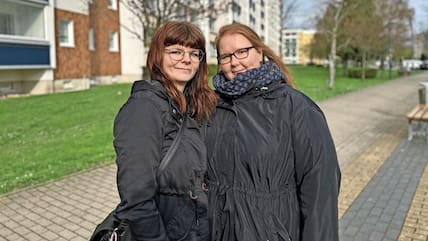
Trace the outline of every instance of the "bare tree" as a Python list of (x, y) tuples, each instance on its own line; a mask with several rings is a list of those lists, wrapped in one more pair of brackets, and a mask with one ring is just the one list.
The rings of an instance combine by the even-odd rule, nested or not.
[(154, 31), (167, 21), (174, 20), (190, 21), (194, 22), (207, 17), (212, 17), (216, 16), (220, 13), (226, 11), (231, 2), (230, 0), (215, 0), (217, 1), (209, 0), (120, 0), (121, 4), (129, 10), (138, 20), (144, 28), (143, 34), (142, 36), (140, 31), (134, 31), (131, 27), (126, 29), (143, 41), (145, 46), (150, 45), (151, 37)]
[(298, 3), (299, 5), (300, 0), (283, 0), (282, 3), (282, 22), (284, 27), (288, 22), (289, 22), (292, 20), (295, 15), (294, 14), (299, 7)]
[[(226, 11), (232, 3), (232, 0), (117, 0), (126, 10), (130, 12), (133, 17), (133, 22), (136, 22), (135, 26), (121, 24), (121, 27), (142, 41), (143, 41), (145, 47), (149, 46), (153, 32), (164, 23), (171, 20), (197, 22), (208, 17), (213, 18)], [(87, 7), (90, 3), (94, 8), (99, 5), (99, 0), (80, 0)], [(103, 11), (106, 13), (102, 16), (109, 19), (108, 11)]]

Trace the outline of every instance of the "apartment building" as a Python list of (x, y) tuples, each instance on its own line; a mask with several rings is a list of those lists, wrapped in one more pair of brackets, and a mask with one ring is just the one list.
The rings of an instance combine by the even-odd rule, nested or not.
[(19, 1), (5, 0), (0, 0), (0, 96), (6, 95), (26, 93), (32, 93), (37, 94), (52, 92), (53, 70), (56, 66), (55, 51), (54, 16), (53, 0), (23, 0)]
[(307, 64), (313, 61), (310, 57), (310, 44), (315, 34), (315, 30), (288, 29), (282, 29), (282, 48), (283, 54), (282, 52), (283, 61), (287, 64)]
[(56, 58), (57, 66), (54, 72), (54, 92), (88, 89), (92, 84), (102, 84), (118, 82), (121, 74), (121, 56), (119, 44), (120, 33), (119, 18), (119, 9), (117, 0), (104, 0), (82, 1), (56, 0), (55, 11), (56, 47)]
[[(0, 0), (0, 95), (23, 94), (39, 94), (88, 89), (92, 85), (134, 81), (141, 78), (147, 52), (144, 48), (142, 41), (136, 36), (142, 36), (143, 27), (132, 13), (117, 0), (21, 0), (17, 1), (9, 0)], [(203, 16), (192, 16), (192, 21), (201, 28), (207, 40), (207, 58), (209, 63), (216, 63), (216, 53), (214, 45), (214, 40), (220, 27), (225, 24), (238, 22), (248, 25), (253, 28), (270, 47), (280, 55), (281, 45), (281, 0), (224, 0), (229, 8), (217, 16), (210, 18)], [(218, 0), (207, 0), (208, 4)]]
[(134, 28), (143, 32), (142, 25), (131, 21), (136, 18), (120, 5), (118, 0), (28, 0), (24, 1), (0, 0), (0, 96), (19, 94), (39, 94), (88, 89), (91, 85), (130, 82), (141, 78), (144, 54), (143, 42), (126, 30)]
[(255, 30), (268, 46), (272, 48), (280, 56), (281, 40), (281, 35), (282, 23), (281, 18), (282, 0), (226, 0), (226, 4), (228, 4), (228, 9), (214, 18), (210, 18), (205, 22), (201, 22), (200, 26), (206, 34), (206, 38), (209, 42), (207, 47), (208, 51), (208, 60), (211, 64), (216, 62), (216, 52), (214, 44), (214, 40), (217, 35), (219, 28), (223, 25), (236, 22), (248, 25)]

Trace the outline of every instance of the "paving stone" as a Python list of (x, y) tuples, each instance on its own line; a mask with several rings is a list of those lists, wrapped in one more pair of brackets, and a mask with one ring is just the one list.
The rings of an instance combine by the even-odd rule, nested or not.
[(374, 230), (380, 232), (385, 232), (383, 231), (387, 230), (389, 223), (383, 222), (377, 222), (375, 225), (375, 226)]
[(359, 231), (359, 228), (355, 227), (348, 227), (344, 233), (344, 235), (347, 235), (352, 237), (356, 235)]
[(378, 241), (383, 239), (384, 233), (382, 232), (375, 232), (377, 231), (373, 232), (369, 235), (369, 239), (367, 240), (372, 241)]

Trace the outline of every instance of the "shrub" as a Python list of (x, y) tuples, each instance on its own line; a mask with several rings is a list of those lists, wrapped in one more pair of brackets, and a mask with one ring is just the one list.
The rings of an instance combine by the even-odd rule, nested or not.
[[(362, 78), (362, 69), (358, 68), (354, 68), (352, 69), (348, 69), (348, 77), (351, 78)], [(365, 69), (365, 78), (376, 78), (377, 74), (377, 69), (369, 68), (367, 69)]]

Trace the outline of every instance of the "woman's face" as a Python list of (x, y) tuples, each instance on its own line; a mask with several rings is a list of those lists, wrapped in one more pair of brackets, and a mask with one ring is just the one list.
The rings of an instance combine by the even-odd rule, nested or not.
[(262, 50), (255, 48), (252, 44), (247, 38), (240, 34), (227, 34), (222, 37), (219, 42), (218, 46), (219, 58), (219, 62), (220, 70), (223, 72), (227, 79), (232, 80), (236, 75), (236, 74), (244, 72), (250, 69), (257, 68), (261, 66), (263, 58)]
[(201, 60), (203, 56), (203, 52), (200, 50), (182, 46), (182, 45), (175, 44), (170, 46), (165, 47), (162, 66), (163, 72), (169, 80), (173, 82), (178, 89), (178, 90), (183, 91), (185, 86), (195, 75), (198, 70), (199, 65)]

